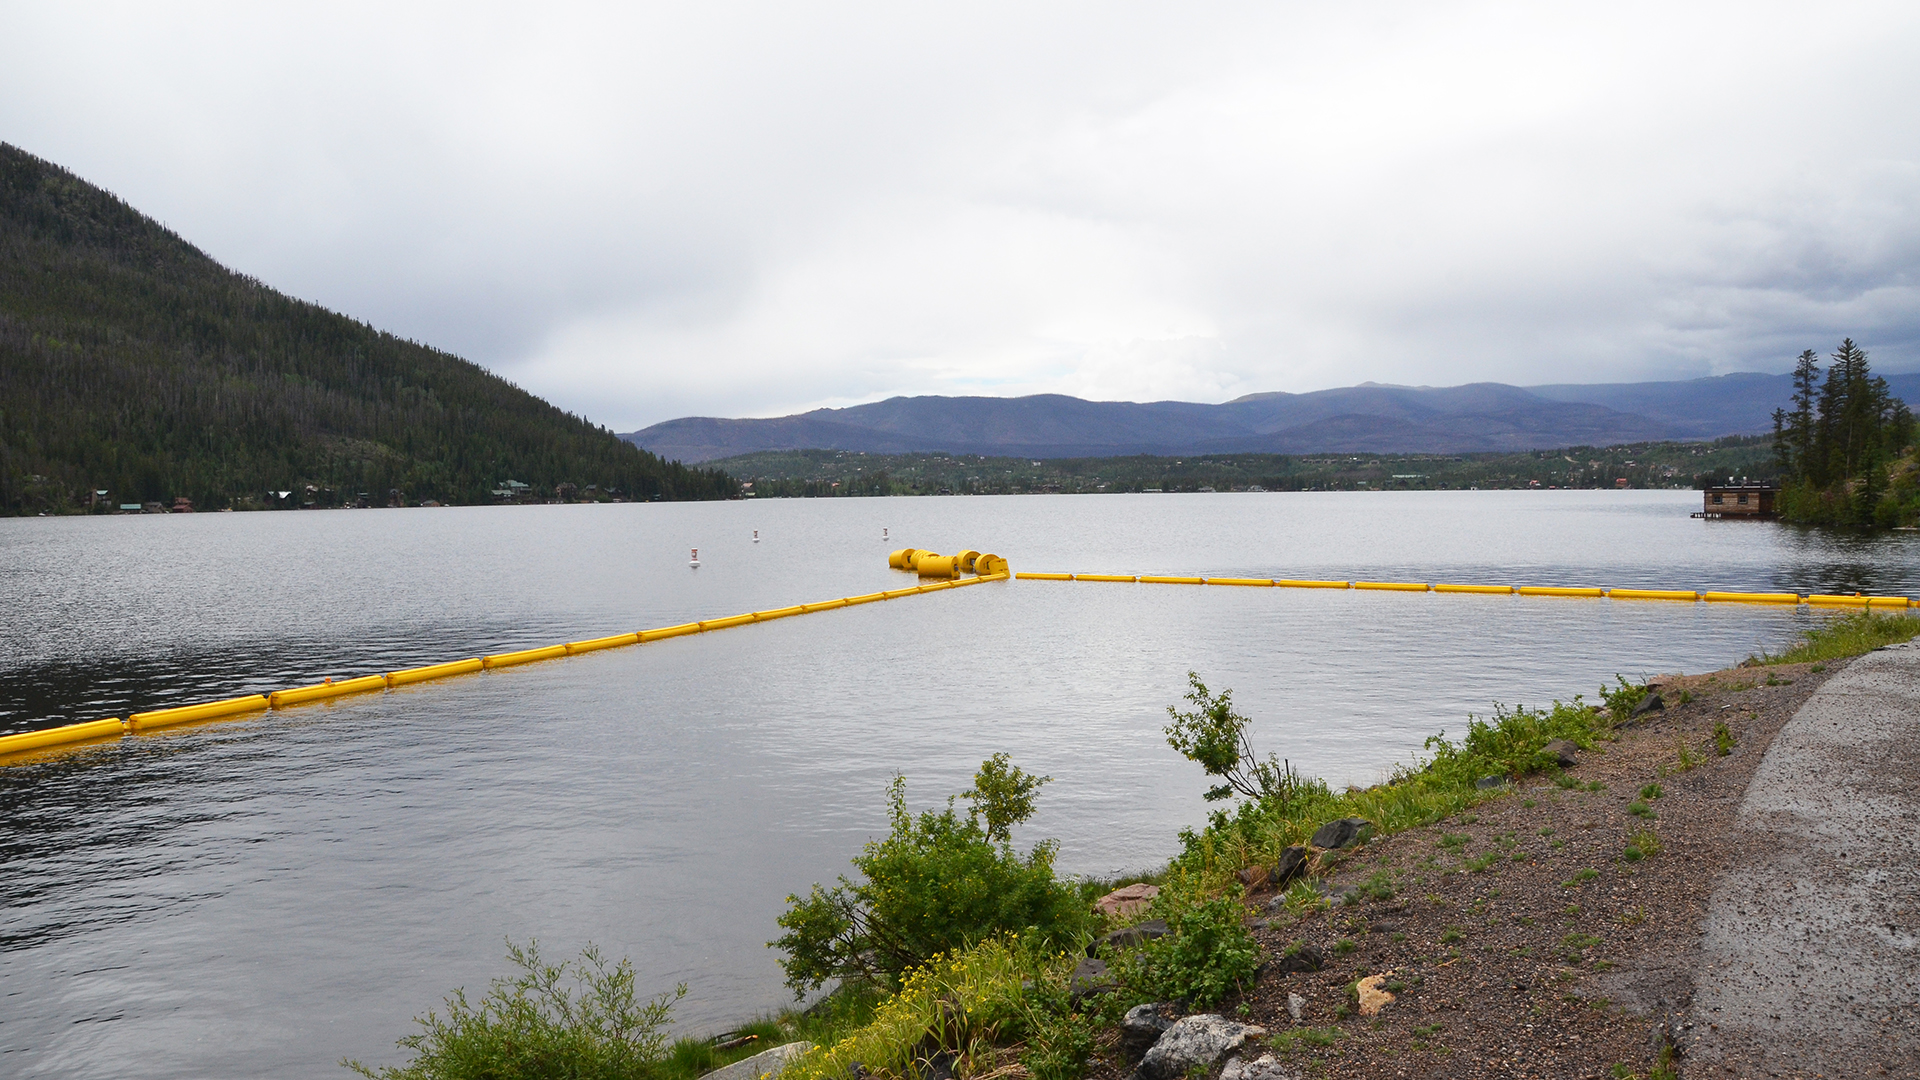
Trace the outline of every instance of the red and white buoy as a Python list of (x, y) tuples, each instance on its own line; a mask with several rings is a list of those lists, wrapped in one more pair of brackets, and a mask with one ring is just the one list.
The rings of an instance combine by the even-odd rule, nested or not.
[(691, 555), (689, 563), (690, 567), (697, 568), (701, 565), (698, 556), (698, 548), (691, 548)]
[(757, 529), (753, 531), (752, 542), (757, 544), (761, 541)]

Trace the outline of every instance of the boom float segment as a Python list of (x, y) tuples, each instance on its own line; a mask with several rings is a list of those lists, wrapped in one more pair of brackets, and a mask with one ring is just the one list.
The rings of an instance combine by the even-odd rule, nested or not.
[(1699, 599), (1699, 593), (1689, 590), (1663, 590), (1623, 589), (1615, 588), (1608, 591), (1609, 599), (1629, 599), (1695, 602)]
[(384, 675), (373, 675), (338, 682), (331, 680), (311, 686), (273, 692), (267, 695), (269, 707), (278, 708), (309, 701), (319, 700), (386, 689), (387, 682)]
[(265, 695), (256, 694), (212, 702), (132, 714), (128, 719), (129, 729), (137, 731), (208, 719), (213, 719), (265, 710), (271, 706)]
[(1513, 595), (1513, 586), (1442, 584), (1434, 584), (1433, 592), (1446, 593), (1504, 595)]
[(1356, 590), (1423, 592), (1429, 591), (1430, 585), (1423, 583), (1362, 582), (1356, 581), (1352, 583), (1352, 588)]
[(396, 671), (387, 674), (385, 678), (388, 688), (454, 676), (483, 670), (483, 661), (477, 657), (469, 659)]
[(117, 738), (125, 734), (128, 729), (120, 719), (104, 719), (0, 737), (0, 756), (38, 749), (106, 738)]
[(1796, 605), (1801, 601), (1797, 593), (1760, 593), (1738, 592), (1718, 592), (1710, 591), (1701, 594), (1701, 600), (1708, 602), (1760, 603), (1769, 604), (1791, 604)]

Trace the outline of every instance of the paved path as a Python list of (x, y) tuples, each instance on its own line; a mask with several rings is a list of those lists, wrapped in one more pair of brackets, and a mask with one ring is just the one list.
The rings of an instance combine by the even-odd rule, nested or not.
[(1684, 1076), (1920, 1077), (1920, 644), (1888, 648), (1860, 658), (1821, 687), (1780, 731), (1760, 764), (1737, 812), (1734, 856), (1709, 901), (1691, 1016), (1693, 1026), (1682, 1039)]

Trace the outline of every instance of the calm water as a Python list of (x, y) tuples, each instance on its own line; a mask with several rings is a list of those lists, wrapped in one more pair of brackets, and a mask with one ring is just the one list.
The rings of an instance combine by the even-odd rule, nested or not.
[[(860, 607), (164, 733), (0, 768), (0, 1075), (40, 1077), (337, 1077), (342, 1055), (390, 1063), (410, 1017), (502, 972), (504, 937), (568, 956), (587, 940), (634, 959), (650, 988), (690, 984), (680, 1024), (697, 1031), (786, 1001), (770, 939), (785, 894), (832, 877), (884, 822), (883, 787), (900, 770), (921, 806), (962, 788), (978, 761), (997, 750), (1054, 777), (1026, 839), (1059, 836), (1065, 870), (1101, 873), (1163, 861), (1179, 828), (1203, 821), (1202, 776), (1165, 746), (1159, 729), (1193, 667), (1257, 719), (1256, 742), (1337, 783), (1371, 781), (1471, 712), (1587, 691), (1613, 675), (1716, 668), (1787, 641), (1813, 617), (1791, 609), (1496, 597), (1015, 582)], [(1693, 492), (1456, 492), (841, 500), (0, 521), (0, 732), (899, 586), (883, 545), (997, 551), (1025, 570), (1920, 593), (1915, 535), (1847, 542), (1765, 525), (1692, 521)]]

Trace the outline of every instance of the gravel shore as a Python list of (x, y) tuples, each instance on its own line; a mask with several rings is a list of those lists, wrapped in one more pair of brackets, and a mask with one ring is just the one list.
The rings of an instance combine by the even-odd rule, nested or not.
[[(1656, 680), (1667, 707), (1619, 730), (1620, 739), (1584, 753), (1560, 783), (1533, 777), (1513, 793), (1438, 824), (1372, 840), (1355, 851), (1328, 878), (1338, 899), (1331, 907), (1298, 918), (1276, 911), (1257, 935), (1272, 957), (1317, 949), (1326, 959), (1322, 970), (1283, 974), (1271, 963), (1252, 992), (1221, 1010), (1264, 1027), (1281, 1071), (1325, 1077), (1645, 1077), (1664, 1065), (1688, 1075), (1746, 1075), (1766, 1055), (1764, 1042), (1703, 1041), (1697, 1001), (1720, 992), (1703, 966), (1703, 933), (1720, 884), (1768, 863), (1779, 842), (1768, 831), (1742, 826), (1743, 802), (1770, 744), (1815, 692), (1850, 662), (1730, 670)], [(1920, 1075), (1920, 1066), (1875, 1052), (1835, 1075)], [(1394, 1000), (1362, 1017), (1353, 984), (1373, 975)], [(1107, 1080), (1125, 1076), (1129, 1064), (1109, 1055), (1092, 1073)], [(1814, 1075), (1788, 1063), (1778, 1075)], [(1249, 902), (1262, 907), (1272, 894), (1254, 893)]]

